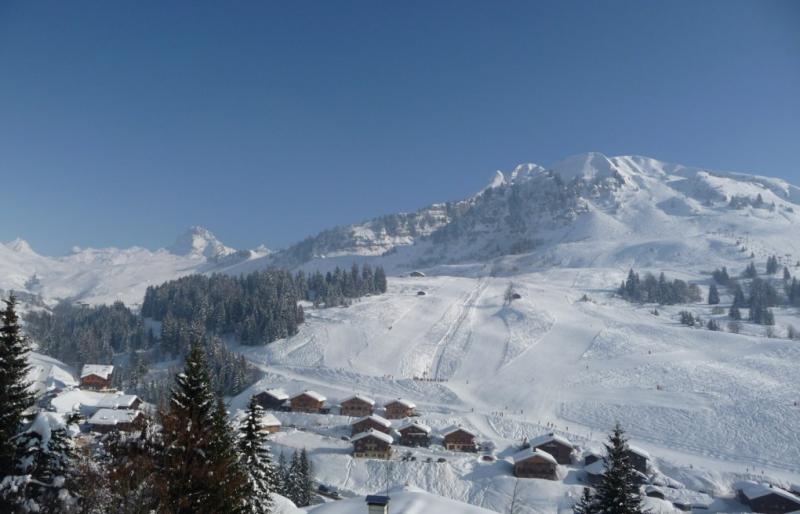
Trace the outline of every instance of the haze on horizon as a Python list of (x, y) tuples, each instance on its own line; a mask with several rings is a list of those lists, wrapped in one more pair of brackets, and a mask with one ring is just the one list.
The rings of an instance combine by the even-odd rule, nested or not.
[(23, 237), (42, 254), (63, 254), (73, 246), (167, 246), (190, 225), (205, 225), (230, 247), (282, 247), (327, 227), (470, 195), (486, 184), (495, 169), (508, 170), (522, 161), (548, 165), (570, 154), (597, 151), (610, 155), (638, 154), (687, 165), (776, 176), (800, 184), (796, 150), (800, 127), (800, 6), (795, 2), (682, 2), (664, 4), (634, 2), (465, 4), (452, 2), (381, 5), (368, 2), (286, 4), (249, 2), (233, 5), (139, 2), (135, 6), (95, 2), (4, 3), (0, 8), (0, 163), (7, 221), (0, 230), (0, 241)]

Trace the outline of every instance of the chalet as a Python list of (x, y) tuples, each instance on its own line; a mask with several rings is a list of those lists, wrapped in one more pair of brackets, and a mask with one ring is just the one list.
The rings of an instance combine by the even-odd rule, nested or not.
[(389, 496), (377, 495), (368, 495), (365, 500), (367, 504), (368, 508), (367, 514), (388, 514), (389, 512), (388, 508), (390, 500)]
[(646, 496), (660, 499), (665, 500), (666, 496), (664, 492), (661, 488), (654, 486), (650, 485), (645, 488), (645, 494)]
[(740, 501), (750, 507), (753, 512), (765, 514), (785, 514), (796, 511), (800, 511), (800, 497), (797, 496), (785, 490), (765, 484), (761, 484), (749, 482), (739, 489), (738, 494)]
[(651, 458), (648, 452), (635, 446), (629, 445), (628, 450), (628, 456), (631, 463), (635, 470), (643, 474), (646, 474), (648, 469), (648, 462)]
[(413, 271), (408, 275), (411, 277), (424, 277), (426, 276), (423, 272), (419, 271)]
[(419, 447), (428, 447), (430, 444), (430, 438), (431, 428), (428, 426), (416, 421), (413, 421), (402, 425), (398, 430), (400, 437), (399, 443), (404, 446)]
[(80, 385), (85, 388), (98, 390), (103, 389), (109, 389), (111, 386), (112, 377), (114, 368), (113, 365), (107, 365), (85, 364), (82, 369), (80, 379)]
[(372, 415), (366, 416), (355, 421), (351, 426), (351, 434), (354, 435), (372, 430), (373, 430), (389, 434), (391, 430), (391, 422), (383, 417), (374, 414)]
[(391, 401), (384, 406), (385, 410), (385, 417), (388, 419), (402, 419), (408, 417), (415, 416), (416, 405), (410, 401), (399, 398)]
[(354, 449), (353, 457), (360, 458), (373, 458), (390, 459), (392, 452), (392, 446), (393, 439), (390, 435), (374, 430), (360, 433), (351, 439)]
[(264, 413), (261, 418), (261, 431), (268, 433), (275, 433), (280, 431), (282, 424), (275, 416), (270, 413)]
[[(606, 470), (606, 466), (605, 462), (602, 458), (593, 462), (584, 468), (587, 478), (588, 484), (596, 486), (601, 482)], [(648, 483), (648, 477), (644, 474), (634, 469), (634, 480), (638, 485), (642, 485)]]
[(589, 450), (584, 453), (583, 456), (584, 462), (584, 466), (589, 466), (595, 462), (603, 460), (603, 455), (597, 451)]
[(573, 444), (567, 439), (554, 433), (550, 433), (533, 439), (529, 443), (531, 448), (543, 450), (554, 457), (559, 464), (570, 464), (574, 450)]
[(460, 426), (455, 426), (448, 429), (443, 432), (444, 441), (444, 445), (447, 450), (458, 451), (467, 451), (472, 452), (477, 451), (476, 434)]
[(261, 407), (266, 410), (280, 410), (289, 397), (283, 389), (268, 389), (255, 395), (256, 400)]
[(554, 480), (557, 478), (557, 471), (558, 463), (555, 457), (545, 451), (530, 447), (519, 452), (513, 456), (514, 475), (519, 478), (536, 478)]
[(76, 412), (88, 418), (100, 409), (127, 409), (138, 410), (142, 402), (139, 396), (108, 392), (92, 391), (78, 389), (74, 389), (65, 392), (51, 399), (50, 405), (54, 410), (62, 412)]
[(105, 433), (115, 431), (130, 431), (135, 429), (143, 423), (144, 416), (141, 411), (129, 409), (100, 409), (87, 421), (91, 431)]
[(324, 403), (326, 399), (324, 396), (314, 391), (307, 390), (293, 396), (289, 399), (292, 411), (296, 412), (319, 413), (324, 410)]
[(345, 416), (358, 417), (368, 416), (374, 414), (374, 409), (375, 401), (368, 397), (356, 394), (344, 400), (340, 404), (340, 414)]

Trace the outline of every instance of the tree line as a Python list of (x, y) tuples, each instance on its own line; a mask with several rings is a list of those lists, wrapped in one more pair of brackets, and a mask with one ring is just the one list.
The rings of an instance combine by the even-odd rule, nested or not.
[(699, 287), (695, 284), (690, 284), (680, 279), (668, 280), (663, 272), (656, 278), (652, 273), (647, 273), (642, 281), (638, 273), (631, 269), (627, 277), (620, 286), (617, 292), (623, 298), (629, 301), (639, 303), (656, 303), (662, 305), (670, 305), (700, 301), (701, 295)]

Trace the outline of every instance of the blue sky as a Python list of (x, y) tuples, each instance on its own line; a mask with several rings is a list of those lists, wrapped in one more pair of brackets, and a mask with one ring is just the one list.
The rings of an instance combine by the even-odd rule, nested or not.
[(24, 237), (41, 253), (62, 254), (74, 246), (164, 246), (191, 224), (205, 225), (235, 247), (285, 246), (323, 228), (466, 196), (486, 184), (495, 169), (509, 169), (521, 161), (548, 164), (573, 153), (640, 154), (686, 164), (780, 176), (800, 184), (800, 2), (710, 1), (628, 2), (421, 2), (79, 2), (0, 2), (0, 174), (5, 222), (0, 225), (0, 240)]

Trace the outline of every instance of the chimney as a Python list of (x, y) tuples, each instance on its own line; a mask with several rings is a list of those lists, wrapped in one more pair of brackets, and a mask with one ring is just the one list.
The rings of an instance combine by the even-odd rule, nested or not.
[(368, 508), (368, 514), (389, 514), (389, 509), (388, 507), (390, 498), (388, 496), (376, 495), (369, 495), (366, 497), (366, 501)]

